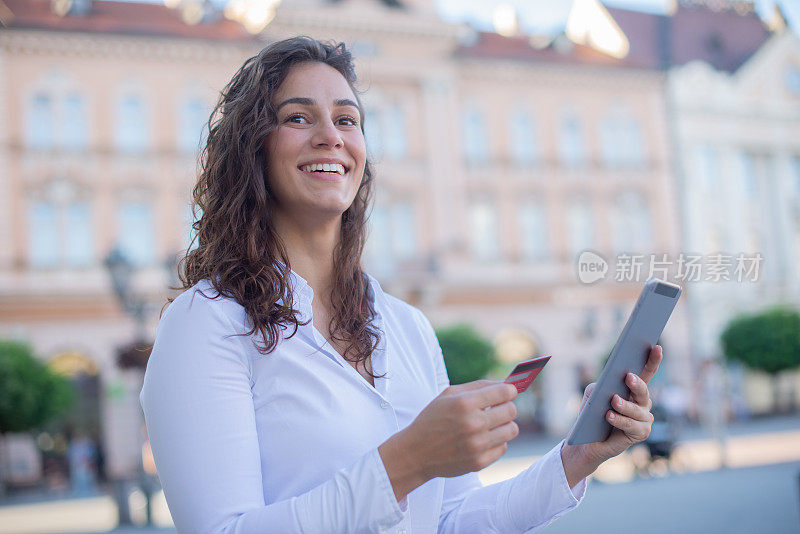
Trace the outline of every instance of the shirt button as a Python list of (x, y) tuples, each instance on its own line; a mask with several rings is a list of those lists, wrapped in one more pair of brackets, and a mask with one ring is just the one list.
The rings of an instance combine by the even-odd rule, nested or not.
[(381, 401), (380, 405), (381, 407), (381, 408), (385, 409), (389, 407), (389, 403), (385, 401)]
[(402, 529), (398, 530), (397, 534), (407, 534), (407, 533), (406, 529)]

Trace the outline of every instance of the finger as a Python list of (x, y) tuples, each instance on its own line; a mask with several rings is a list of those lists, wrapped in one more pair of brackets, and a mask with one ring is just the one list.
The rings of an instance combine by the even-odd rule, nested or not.
[(499, 384), (502, 382), (483, 379), (460, 384), (453, 385), (448, 388), (452, 394), (459, 394), (467, 391), (471, 391), (481, 389), (493, 385)]
[(489, 438), (488, 442), (490, 448), (493, 448), (516, 438), (519, 434), (519, 427), (515, 422), (510, 421), (489, 431)]
[(649, 423), (638, 421), (629, 417), (622, 415), (611, 410), (606, 411), (606, 420), (613, 426), (621, 430), (627, 435), (629, 439), (635, 442), (640, 442), (645, 440), (649, 434), (651, 426)]
[(626, 377), (626, 383), (631, 391), (630, 400), (641, 406), (647, 407), (649, 411), (650, 405), (650, 401), (649, 390), (646, 383), (638, 376), (632, 373), (628, 373)]
[(597, 383), (593, 382), (588, 385), (585, 389), (580, 409), (583, 409), (595, 388), (596, 384)]
[(488, 450), (482, 455), (479, 463), (478, 470), (482, 469), (490, 465), (502, 457), (506, 452), (508, 447), (506, 443), (503, 443), (493, 448)]
[(663, 348), (659, 345), (655, 345), (651, 350), (647, 361), (641, 375), (642, 380), (647, 384), (655, 374), (663, 358)]
[(480, 408), (484, 408), (508, 402), (516, 398), (518, 392), (514, 385), (501, 382), (476, 390), (464, 394), (473, 397), (476, 407)]
[(487, 421), (487, 427), (490, 429), (506, 424), (511, 421), (513, 421), (517, 414), (517, 407), (511, 402), (505, 403), (490, 407), (485, 410)]
[(622, 399), (620, 396), (615, 394), (612, 398), (612, 406), (615, 411), (632, 419), (644, 422), (652, 423), (654, 419), (652, 414), (647, 407)]

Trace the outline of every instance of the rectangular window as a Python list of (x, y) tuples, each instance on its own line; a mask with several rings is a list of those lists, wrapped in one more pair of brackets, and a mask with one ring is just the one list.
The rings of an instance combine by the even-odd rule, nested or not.
[(143, 100), (140, 97), (132, 95), (128, 95), (119, 100), (118, 107), (116, 130), (116, 140), (117, 146), (120, 150), (128, 152), (140, 152), (145, 150), (148, 140), (148, 126), (145, 114), (145, 108)]
[(407, 138), (407, 126), (404, 112), (402, 108), (398, 106), (393, 106), (387, 110), (386, 116), (387, 122), (386, 153), (391, 159), (400, 159), (406, 156), (408, 151)]
[(36, 94), (28, 103), (28, 108), (26, 126), (26, 144), (33, 148), (40, 149), (44, 149), (52, 147), (54, 139), (53, 101), (49, 95), (41, 94)]
[(205, 139), (205, 126), (209, 115), (203, 102), (197, 99), (190, 99), (182, 102), (180, 109), (179, 125), (178, 146), (181, 151), (187, 153), (196, 153), (200, 150)]
[(94, 253), (92, 222), (91, 212), (89, 204), (85, 202), (78, 202), (70, 205), (67, 210), (67, 223), (65, 244), (66, 248), (65, 252), (68, 265), (75, 267), (84, 267), (92, 264)]
[(592, 248), (594, 240), (594, 234), (592, 216), (589, 206), (585, 203), (581, 202), (570, 205), (568, 209), (567, 218), (569, 253), (576, 255), (586, 249)]
[(700, 186), (707, 191), (716, 191), (719, 183), (719, 174), (717, 153), (711, 147), (705, 146), (697, 148), (698, 168), (700, 175)]
[(193, 224), (202, 217), (202, 209), (196, 206), (197, 213), (196, 218), (193, 209), (194, 207), (191, 203), (186, 206), (184, 213), (185, 230), (184, 235), (185, 245), (187, 248), (191, 247), (191, 250), (195, 249), (199, 244), (197, 237), (197, 232), (193, 229)]
[(121, 251), (132, 264), (140, 266), (151, 264), (155, 258), (155, 253), (152, 210), (150, 205), (146, 203), (127, 203), (122, 205), (119, 214), (119, 229), (118, 240)]
[(76, 150), (85, 149), (88, 143), (88, 130), (85, 101), (80, 95), (72, 94), (66, 97), (63, 103), (63, 114), (61, 118), (61, 145), (66, 148)]
[(54, 267), (58, 264), (59, 254), (59, 246), (57, 216), (57, 211), (52, 203), (39, 201), (31, 204), (29, 210), (29, 245), (30, 263), (32, 267), (39, 268)]
[(496, 210), (492, 204), (487, 201), (479, 201), (473, 203), (470, 209), (470, 218), (472, 249), (475, 256), (480, 259), (492, 259), (497, 257), (499, 253), (498, 219)]
[(525, 113), (518, 113), (513, 116), (510, 125), (512, 159), (519, 164), (524, 164), (533, 162), (537, 157), (535, 128), (531, 117)]
[(389, 219), (386, 209), (381, 206), (375, 206), (372, 211), (369, 218), (369, 232), (364, 252), (365, 260), (371, 270), (380, 275), (390, 272), (393, 264)]
[(415, 255), (417, 246), (416, 241), (416, 229), (414, 208), (412, 204), (408, 203), (398, 203), (393, 208), (393, 238), (394, 252), (397, 258), (406, 259), (412, 258)]
[(469, 110), (462, 117), (464, 159), (469, 162), (478, 163), (486, 162), (489, 156), (487, 132), (486, 122), (484, 116), (476, 110)]
[(559, 136), (559, 155), (562, 163), (567, 166), (578, 166), (583, 164), (585, 159), (585, 153), (583, 135), (581, 125), (577, 116), (571, 114), (567, 114), (562, 118)]
[(364, 119), (364, 132), (366, 145), (370, 158), (380, 159), (383, 154), (383, 135), (380, 121), (381, 115), (376, 109), (366, 109)]
[(547, 256), (549, 247), (547, 233), (548, 230), (544, 210), (540, 203), (536, 202), (528, 202), (520, 205), (519, 216), (519, 220), (521, 233), (522, 253), (524, 258), (531, 259), (537, 259)]

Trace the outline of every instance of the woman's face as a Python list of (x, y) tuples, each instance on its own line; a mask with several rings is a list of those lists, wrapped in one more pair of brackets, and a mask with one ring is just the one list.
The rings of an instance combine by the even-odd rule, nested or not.
[(365, 141), (360, 126), (361, 118), (354, 93), (344, 77), (334, 68), (320, 62), (308, 62), (293, 66), (274, 95), (273, 106), (277, 115), (277, 128), (268, 135), (265, 142), (268, 158), (268, 181), (275, 198), (279, 213), (293, 218), (297, 217), (338, 218), (351, 204), (357, 192), (363, 176), (366, 159)]

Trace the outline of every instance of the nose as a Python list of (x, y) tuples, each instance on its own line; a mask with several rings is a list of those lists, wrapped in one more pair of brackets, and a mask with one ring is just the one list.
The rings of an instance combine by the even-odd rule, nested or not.
[(314, 132), (311, 141), (313, 146), (333, 148), (340, 148), (344, 145), (339, 131), (336, 127), (334, 123), (329, 120), (322, 120), (315, 125)]

